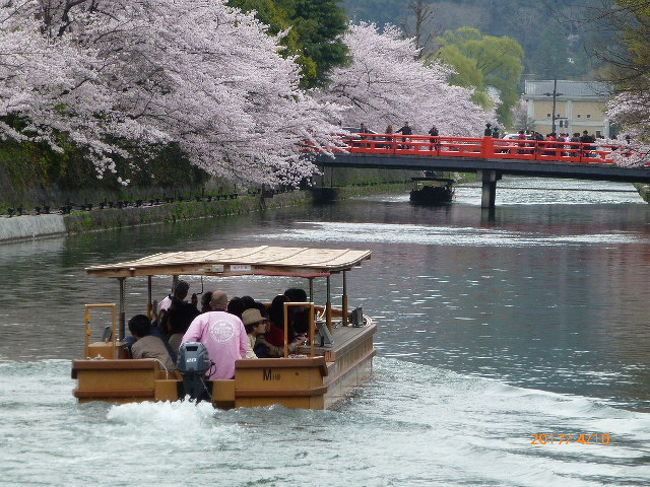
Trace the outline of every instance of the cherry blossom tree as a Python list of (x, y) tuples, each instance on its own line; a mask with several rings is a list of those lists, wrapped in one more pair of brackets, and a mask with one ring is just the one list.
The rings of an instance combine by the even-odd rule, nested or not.
[(494, 114), (488, 114), (470, 100), (472, 92), (466, 88), (450, 85), (447, 81), (452, 69), (436, 62), (427, 67), (417, 59), (418, 52), (413, 39), (403, 39), (401, 31), (393, 26), (385, 26), (382, 34), (374, 24), (362, 23), (358, 25), (351, 25), (344, 39), (350, 50), (352, 61), (348, 67), (336, 68), (331, 75), (331, 83), (327, 90), (319, 93), (320, 100), (341, 102), (349, 106), (342, 114), (345, 125), (357, 126), (362, 122), (381, 133), (388, 124), (394, 125), (409, 121), (416, 132), (426, 133), (432, 125), (437, 125), (441, 135), (456, 136), (481, 136), (485, 122), (494, 119)]
[(152, 144), (176, 142), (192, 163), (210, 173), (233, 180), (270, 184), (295, 184), (315, 171), (314, 167), (299, 149), (306, 142), (319, 147), (336, 145), (334, 120), (340, 108), (335, 104), (306, 97), (299, 89), (299, 70), (293, 58), (286, 59), (279, 55), (279, 37), (268, 35), (266, 27), (250, 15), (225, 5), (224, 0), (0, 0), (0, 136), (21, 140), (43, 140), (60, 149), (60, 137), (67, 137), (78, 145), (86, 148), (98, 171), (115, 170), (114, 156), (128, 157), (132, 146), (141, 149)]
[(626, 166), (640, 166), (650, 162), (650, 94), (646, 92), (634, 92), (628, 91), (620, 94), (613, 98), (608, 105), (608, 110), (607, 114), (610, 122), (618, 124), (621, 128), (622, 140), (608, 140), (607, 144), (621, 144), (621, 149), (614, 152), (609, 156), (619, 165)]

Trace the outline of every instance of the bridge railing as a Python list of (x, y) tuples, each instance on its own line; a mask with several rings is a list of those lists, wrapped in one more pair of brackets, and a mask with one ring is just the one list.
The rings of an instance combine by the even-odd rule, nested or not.
[(611, 164), (616, 164), (610, 156), (616, 151), (625, 151), (625, 146), (590, 143), (586, 143), (508, 139), (495, 139), (491, 137), (474, 138), (470, 137), (456, 137), (384, 134), (361, 134), (344, 137), (348, 152), (354, 153), (410, 155), (417, 156), (467, 157), (491, 159), (508, 159)]

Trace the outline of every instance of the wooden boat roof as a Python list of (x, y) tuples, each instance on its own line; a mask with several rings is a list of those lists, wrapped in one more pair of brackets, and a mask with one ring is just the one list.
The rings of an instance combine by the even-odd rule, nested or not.
[(309, 248), (298, 247), (256, 246), (258, 247), (222, 248), (212, 250), (159, 253), (128, 262), (94, 266), (86, 268), (87, 274), (97, 277), (125, 277), (159, 275), (206, 275), (225, 276), (248, 275), (268, 275), (308, 277), (322, 277), (350, 269), (371, 257), (371, 251), (366, 250)]

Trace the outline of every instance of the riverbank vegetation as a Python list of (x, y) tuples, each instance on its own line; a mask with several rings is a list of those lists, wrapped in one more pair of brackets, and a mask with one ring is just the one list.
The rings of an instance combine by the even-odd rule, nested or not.
[(610, 103), (609, 113), (612, 120), (622, 126), (632, 139), (650, 143), (650, 2), (643, 0), (617, 0), (616, 6), (602, 13), (604, 17), (617, 28), (620, 42), (600, 53), (601, 58), (607, 62), (609, 67), (604, 75), (616, 87), (618, 94)]
[[(471, 98), (486, 109), (496, 108), (498, 121), (505, 127), (512, 127), (512, 110), (520, 98), (519, 87), (523, 66), (524, 50), (515, 39), (505, 36), (500, 37), (484, 35), (477, 29), (469, 27), (462, 27), (455, 30), (448, 30), (436, 39), (440, 46), (437, 51), (429, 55), (427, 59), (451, 65), (455, 71), (451, 78), (453, 84), (475, 90)], [(489, 89), (499, 91), (499, 103), (496, 107)]]
[(614, 42), (615, 36), (611, 28), (604, 29), (589, 22), (597, 15), (597, 9), (611, 0), (565, 0), (561, 2), (548, 1), (510, 0), (487, 1), (481, 0), (344, 0), (343, 4), (354, 21), (364, 20), (382, 25), (388, 23), (400, 26), (409, 37), (418, 35), (424, 56), (435, 53), (441, 46), (437, 39), (446, 32), (465, 27), (477, 29), (484, 35), (500, 38), (506, 36), (520, 44), (525, 54), (522, 60), (526, 77), (540, 79), (581, 79), (589, 76), (603, 63), (593, 53)]

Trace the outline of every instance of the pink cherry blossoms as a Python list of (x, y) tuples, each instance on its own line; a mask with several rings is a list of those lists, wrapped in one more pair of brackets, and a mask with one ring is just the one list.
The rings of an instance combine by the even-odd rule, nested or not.
[(278, 37), (269, 36), (266, 27), (250, 15), (225, 5), (223, 0), (0, 0), (0, 137), (23, 141), (44, 141), (58, 151), (66, 139), (85, 149), (99, 176), (115, 169), (115, 156), (129, 158), (133, 149), (141, 152), (175, 142), (193, 164), (218, 177), (255, 184), (294, 185), (317, 170), (302, 150), (305, 144), (327, 151), (342, 143), (334, 134), (340, 132), (339, 123), (364, 122), (378, 126), (410, 120), (417, 131), (426, 131), (431, 123), (438, 126), (442, 135), (479, 135), (488, 115), (470, 101), (470, 91), (447, 84), (448, 69), (437, 64), (427, 68), (417, 59), (412, 40), (401, 40), (399, 30), (389, 27), (382, 35), (371, 25), (352, 26), (345, 38), (353, 57), (350, 67), (334, 70), (330, 87), (318, 92), (304, 93), (299, 88), (299, 69), (293, 58), (282, 58)]
[(621, 128), (622, 137), (618, 140), (608, 140), (609, 144), (621, 144), (621, 149), (614, 152), (610, 157), (620, 166), (639, 166), (645, 164), (650, 157), (650, 104), (650, 94), (642, 91), (636, 92), (624, 92), (613, 98), (608, 106), (608, 117), (610, 121), (618, 124)]
[(349, 66), (335, 69), (331, 76), (331, 85), (320, 94), (321, 99), (333, 102), (338, 101), (349, 105), (344, 114), (344, 121), (350, 126), (357, 126), (362, 122), (379, 133), (389, 124), (399, 127), (405, 121), (410, 121), (416, 133), (426, 133), (432, 125), (437, 125), (441, 135), (456, 136), (480, 136), (490, 116), (470, 100), (472, 92), (465, 88), (450, 85), (447, 80), (451, 72), (451, 68), (435, 63), (425, 67), (417, 57), (418, 52), (413, 39), (402, 39), (402, 32), (394, 26), (386, 26), (381, 34), (375, 25), (363, 23), (359, 25), (351, 25), (344, 39), (350, 50), (353, 60)]

